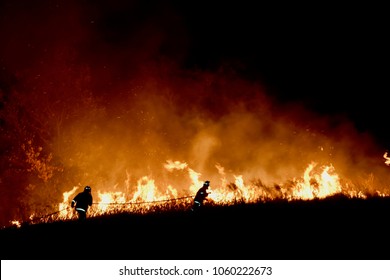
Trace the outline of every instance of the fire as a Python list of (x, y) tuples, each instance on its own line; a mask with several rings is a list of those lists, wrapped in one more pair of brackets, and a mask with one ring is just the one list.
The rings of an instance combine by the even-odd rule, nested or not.
[(312, 162), (306, 169), (303, 176), (303, 180), (298, 180), (296, 186), (296, 187), (293, 191), (293, 197), (295, 198), (307, 200), (308, 199), (318, 198), (322, 198), (342, 192), (342, 187), (339, 181), (339, 177), (334, 171), (334, 167), (331, 165), (323, 167), (323, 171), (319, 174), (313, 173), (313, 170), (317, 163)]
[(182, 170), (187, 168), (188, 167), (187, 163), (183, 163), (179, 161), (177, 161), (167, 160), (167, 161), (164, 165), (165, 168), (169, 171), (178, 170)]
[[(174, 25), (169, 12), (168, 24), (152, 25), (142, 17), (139, 28), (131, 28), (129, 35), (118, 40), (107, 40), (107, 34), (118, 34), (108, 29), (112, 24), (85, 24), (84, 9), (74, 8), (75, 17), (69, 17), (66, 9), (60, 9), (64, 14), (39, 18), (23, 37), (13, 29), (25, 15), (12, 12), (3, 28), (12, 38), (2, 45), (2, 64), (6, 65), (4, 84), (0, 90), (0, 121), (2, 147), (0, 176), (1, 202), (5, 210), (0, 213), (0, 222), (7, 224), (22, 217), (28, 222), (48, 221), (77, 218), (75, 210), (69, 207), (72, 198), (87, 184), (92, 186), (94, 202), (87, 215), (94, 216), (126, 211), (143, 213), (177, 207), (191, 207), (191, 199), (206, 179), (211, 181), (209, 200), (210, 205), (219, 204), (251, 203), (273, 200), (320, 199), (337, 194), (365, 198), (367, 194), (390, 189), (386, 182), (390, 182), (385, 165), (377, 159), (378, 146), (373, 136), (356, 129), (352, 120), (332, 116), (309, 110), (317, 107), (293, 102), (278, 102), (278, 95), (269, 96), (266, 85), (247, 76), (240, 62), (217, 60), (221, 65), (213, 67), (217, 71), (186, 62), (188, 44), (171, 45), (172, 29), (183, 33), (187, 28), (180, 24)], [(367, 171), (374, 173), (380, 183), (364, 180)], [(136, 38), (137, 43), (129, 51), (127, 38)], [(59, 27), (58, 31), (71, 30), (66, 36), (58, 35), (54, 27)], [(390, 155), (384, 153), (385, 164), (390, 166)], [(54, 23), (53, 28), (41, 29), (48, 23)], [(88, 46), (94, 46), (94, 51), (88, 51)]]
[(17, 227), (20, 228), (21, 226), (21, 225), (20, 221), (14, 220), (15, 221), (11, 221), (11, 223), (12, 225)]
[(383, 156), (385, 159), (385, 163), (386, 165), (390, 165), (390, 157), (389, 157), (387, 152), (385, 152)]
[(97, 206), (98, 209), (94, 212), (108, 213), (113, 210), (109, 208), (109, 204), (122, 204), (126, 202), (125, 196), (122, 192), (118, 192), (102, 193), (99, 190), (98, 195), (100, 200)]
[(73, 189), (68, 192), (64, 192), (63, 195), (63, 202), (59, 204), (58, 208), (59, 214), (59, 218), (61, 219), (72, 218), (74, 212), (69, 209), (69, 201), (73, 198), (70, 196), (74, 195), (77, 189), (76, 185)]
[[(277, 192), (273, 191), (255, 181), (246, 181), (243, 175), (237, 175), (233, 174), (234, 182), (229, 183), (224, 167), (218, 164), (215, 166), (221, 178), (220, 184), (216, 182), (209, 187), (209, 202), (217, 204), (230, 205), (237, 202), (252, 203), (260, 201), (266, 201), (278, 199), (295, 200), (303, 200), (320, 199), (337, 194), (342, 194), (351, 198), (368, 198), (362, 191), (353, 189), (349, 184), (342, 184), (340, 178), (332, 164), (320, 166), (315, 162), (311, 162), (305, 169), (301, 178), (294, 178), (290, 183), (279, 186)], [(93, 206), (89, 212), (89, 216), (96, 216), (115, 213), (124, 211), (146, 213), (152, 211), (153, 207), (175, 203), (176, 207), (190, 207), (195, 192), (203, 185), (202, 174), (191, 169), (187, 163), (178, 161), (173, 161), (169, 160), (163, 165), (166, 170), (173, 172), (176, 170), (186, 170), (191, 183), (189, 184), (187, 192), (188, 196), (183, 197), (179, 196), (179, 191), (170, 185), (165, 186), (166, 192), (161, 192), (155, 184), (155, 180), (145, 176), (139, 178), (134, 192), (131, 196), (128, 193), (119, 191), (111, 192), (103, 192), (98, 190), (97, 194), (98, 202), (95, 202)], [(75, 219), (74, 211), (69, 206), (72, 198), (80, 187), (75, 186), (70, 191), (62, 193), (64, 200), (58, 205), (59, 213), (56, 219), (60, 220)], [(375, 191), (378, 196), (385, 197), (390, 195), (379, 191)], [(17, 220), (10, 222), (14, 225), (20, 227), (21, 223)], [(29, 219), (33, 220), (34, 214)], [(386, 152), (384, 156), (388, 160)], [(130, 183), (126, 180), (126, 184)], [(184, 202), (180, 202), (183, 198)]]

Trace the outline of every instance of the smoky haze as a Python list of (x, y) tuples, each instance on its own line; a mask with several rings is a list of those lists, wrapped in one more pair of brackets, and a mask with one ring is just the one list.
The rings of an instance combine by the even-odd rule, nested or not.
[(190, 181), (186, 171), (167, 171), (163, 165), (170, 160), (183, 162), (200, 174), (200, 180), (210, 180), (214, 187), (221, 185), (221, 177), (216, 166), (224, 167), (228, 180), (234, 180), (233, 175), (243, 175), (245, 181), (260, 180), (268, 185), (282, 184), (291, 179), (301, 177), (308, 164), (314, 161), (321, 165), (333, 165), (338, 175), (359, 190), (370, 192), (388, 190), (388, 170), (382, 158), (384, 151), (369, 134), (357, 131), (352, 122), (342, 114), (326, 115), (311, 111), (299, 102), (280, 102), (269, 94), (261, 81), (248, 80), (226, 63), (212, 70), (185, 66), (192, 43), (185, 22), (173, 4), (153, 4), (147, 7), (139, 1), (103, 3), (90, 1), (34, 1), (34, 5), (24, 1), (9, 1), (2, 4), (0, 31), (4, 40), (0, 47), (2, 68), (1, 81), (1, 206), (1, 223), (6, 224), (13, 219), (26, 219), (32, 213), (47, 213), (57, 210), (63, 194), (76, 186), (91, 185), (96, 198), (98, 192), (118, 191), (134, 193), (138, 180), (145, 176), (153, 180), (163, 194), (169, 185), (177, 189), (180, 194), (188, 194)]

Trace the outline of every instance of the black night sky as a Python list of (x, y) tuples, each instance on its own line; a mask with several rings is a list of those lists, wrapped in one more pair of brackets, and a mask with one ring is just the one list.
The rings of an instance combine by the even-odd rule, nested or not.
[[(368, 131), (378, 137), (378, 141), (386, 147), (389, 139), (386, 126), (388, 85), (387, 81), (388, 45), (386, 38), (387, 28), (385, 22), (384, 7), (371, 4), (349, 4), (341, 2), (324, 4), (278, 3), (267, 1), (231, 1), (225, 2), (201, 1), (37, 1), (2, 1), (1, 8), (2, 43), (1, 58), (1, 83), (4, 93), (12, 84), (15, 71), (10, 65), (17, 67), (27, 67), (34, 57), (34, 52), (39, 53), (49, 42), (69, 39), (81, 42), (82, 46), (78, 49), (82, 56), (101, 67), (109, 60), (123, 63), (122, 68), (128, 62), (139, 64), (145, 56), (132, 57), (128, 54), (145, 46), (150, 49), (151, 56), (163, 56), (175, 61), (183, 68), (214, 71), (224, 67), (233, 69), (248, 79), (262, 83), (267, 89), (267, 93), (284, 102), (300, 102), (310, 110), (326, 114), (341, 114), (352, 120), (360, 131)], [(74, 15), (74, 26), (61, 25), (61, 19), (66, 18), (71, 21)], [(76, 37), (86, 35), (76, 29), (88, 28), (88, 41)], [(118, 55), (108, 57), (105, 52), (113, 50)], [(36, 45), (35, 50), (28, 49), (29, 42)], [(38, 20), (49, 17), (43, 25)], [(56, 13), (60, 17), (56, 23)], [(14, 47), (13, 42), (21, 45)], [(15, 57), (15, 51), (21, 52)]]
[(351, 5), (340, 2), (336, 4), (269, 4), (269, 1), (261, 3), (236, 1), (226, 5), (196, 5), (184, 7), (184, 16), (187, 20), (192, 40), (189, 65), (201, 65), (201, 67), (217, 67), (221, 64), (232, 62), (247, 78), (263, 81), (268, 88), (268, 92), (282, 101), (301, 101), (308, 109), (327, 114), (344, 114), (354, 121), (359, 130), (373, 132), (385, 146), (390, 137), (385, 124), (388, 117), (387, 94), (388, 90), (387, 75), (388, 56), (385, 52), (389, 45), (385, 37), (387, 30), (383, 10), (380, 6), (355, 4)]

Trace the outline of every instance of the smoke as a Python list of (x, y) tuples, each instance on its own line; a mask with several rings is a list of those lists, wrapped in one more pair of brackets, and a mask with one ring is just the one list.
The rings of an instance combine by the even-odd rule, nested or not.
[[(41, 213), (52, 211), (63, 199), (62, 194), (75, 187), (92, 186), (93, 192), (115, 191), (134, 192), (138, 180), (144, 176), (152, 177), (162, 192), (169, 184), (181, 192), (188, 191), (188, 176), (177, 171), (169, 172), (163, 166), (168, 161), (186, 162), (190, 168), (200, 173), (200, 180), (209, 180), (216, 185), (220, 182), (218, 169), (222, 167), (230, 180), (239, 173), (247, 180), (261, 179), (266, 185), (281, 184), (295, 177), (300, 177), (309, 163), (332, 164), (339, 174), (362, 189), (373, 188), (384, 190), (388, 177), (386, 168), (381, 157), (383, 152), (371, 136), (358, 132), (351, 121), (341, 116), (323, 116), (310, 111), (299, 103), (281, 103), (269, 95), (260, 82), (249, 81), (228, 65), (222, 65), (216, 70), (185, 68), (191, 42), (185, 27), (185, 21), (170, 3), (147, 6), (139, 1), (120, 2), (78, 1), (34, 1), (34, 5), (23, 1), (10, 1), (3, 4), (0, 31), (4, 40), (0, 47), (2, 69), (1, 92), (1, 203), (0, 220), (3, 225), (14, 219), (27, 218), (32, 212)], [(371, 178), (369, 174), (374, 174), (375, 182), (365, 182)]]

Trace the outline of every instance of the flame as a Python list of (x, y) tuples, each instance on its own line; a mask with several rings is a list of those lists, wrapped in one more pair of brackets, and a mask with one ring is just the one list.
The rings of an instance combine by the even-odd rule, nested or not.
[[(332, 164), (320, 166), (313, 160), (305, 169), (301, 178), (294, 178), (290, 183), (279, 186), (277, 192), (255, 181), (246, 180), (243, 175), (237, 175), (233, 174), (234, 182), (229, 183), (226, 172), (224, 167), (218, 164), (215, 166), (220, 176), (220, 184), (217, 182), (209, 187), (209, 193), (208, 200), (215, 204), (228, 205), (238, 202), (253, 203), (260, 201), (266, 201), (278, 199), (295, 200), (303, 200), (320, 199), (337, 194), (344, 194), (346, 197), (367, 199), (367, 195), (361, 191), (353, 188), (348, 184), (342, 184), (340, 178)], [(155, 180), (145, 176), (138, 179), (134, 193), (130, 197), (128, 193), (119, 191), (111, 192), (103, 192), (99, 190), (97, 194), (98, 202), (95, 202), (89, 213), (91, 217), (125, 211), (145, 213), (152, 211), (156, 205), (167, 205), (172, 202), (178, 207), (186, 207), (191, 205), (193, 196), (205, 181), (201, 180), (202, 174), (190, 168), (188, 164), (184, 162), (169, 160), (162, 166), (171, 173), (177, 170), (186, 170), (190, 181), (187, 193), (190, 196), (183, 197), (179, 197), (179, 192), (171, 185), (165, 186), (165, 192), (161, 192), (155, 184)], [(73, 194), (74, 196), (79, 186), (74, 186), (71, 190), (63, 193), (63, 202), (59, 203), (58, 208), (60, 213), (55, 219), (61, 220), (74, 219), (76, 216), (69, 207)], [(389, 194), (377, 190), (375, 195), (386, 198)], [(21, 221), (14, 220), (10, 224), (20, 227)], [(129, 175), (127, 172), (127, 178), (125, 184), (129, 190)], [(188, 199), (184, 203), (177, 202), (184, 198)], [(34, 220), (34, 212), (30, 217), (30, 221)], [(384, 157), (389, 160), (386, 152)]]
[(167, 160), (167, 161), (164, 165), (164, 166), (168, 171), (172, 172), (174, 170), (183, 170), (187, 168), (188, 167), (187, 163), (178, 161)]
[(387, 152), (385, 152), (383, 156), (385, 159), (385, 163), (386, 165), (390, 165), (390, 157), (389, 157)]
[(72, 190), (63, 193), (63, 202), (59, 204), (58, 209), (59, 213), (59, 217), (60, 219), (71, 218), (73, 217), (73, 210), (72, 212), (69, 208), (69, 201), (71, 200), (71, 196), (75, 194), (75, 193), (78, 188), (77, 186), (74, 186)]
[(302, 181), (297, 181), (296, 187), (293, 192), (293, 197), (295, 198), (307, 200), (307, 199), (322, 198), (342, 192), (342, 187), (339, 181), (338, 175), (336, 174), (332, 165), (326, 166), (323, 167), (323, 171), (319, 174), (313, 173), (313, 170), (317, 163), (313, 162), (312, 161), (306, 169), (304, 173)]
[(21, 226), (21, 225), (20, 221), (14, 220), (12, 222), (11, 220), (11, 225), (16, 226), (18, 228), (22, 227)]
[(114, 210), (111, 208), (110, 210), (109, 204), (122, 204), (126, 202), (125, 194), (121, 193), (123, 192), (119, 192), (101, 193), (99, 190), (98, 195), (100, 200), (97, 205), (97, 212), (102, 213), (108, 213)]

